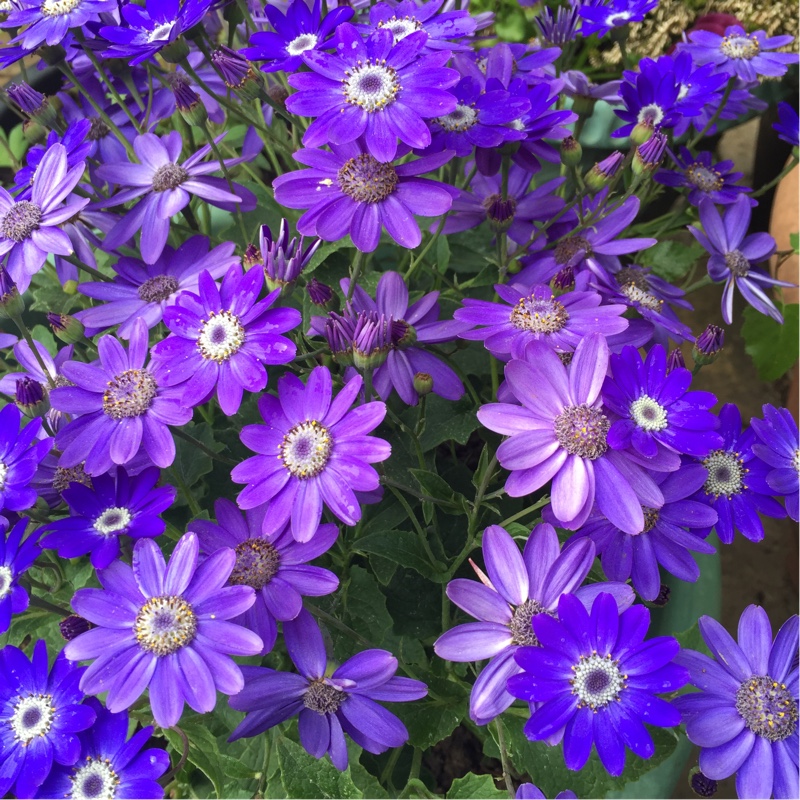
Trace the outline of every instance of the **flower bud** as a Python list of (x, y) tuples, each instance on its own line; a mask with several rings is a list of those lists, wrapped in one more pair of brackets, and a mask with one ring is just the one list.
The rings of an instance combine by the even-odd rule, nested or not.
[(20, 295), (14, 282), (5, 269), (0, 268), (0, 318), (7, 318), (12, 319), (21, 315), (25, 308), (24, 300)]
[(419, 372), (414, 375), (413, 382), (414, 389), (420, 397), (424, 396), (432, 392), (434, 383), (433, 377), (427, 373)]
[(665, 151), (667, 143), (667, 137), (662, 133), (656, 133), (644, 143), (637, 147), (634, 156), (632, 163), (632, 169), (635, 175), (640, 175), (644, 174), (651, 175), (659, 167)]
[(285, 103), (288, 98), (289, 94), (285, 87), (279, 84), (275, 84), (268, 87), (267, 91), (267, 95), (274, 106), (281, 108), (285, 108)]
[(689, 778), (689, 783), (691, 788), (696, 795), (703, 798), (709, 798), (714, 796), (717, 792), (718, 786), (717, 781), (710, 778), (703, 774), (698, 765), (690, 771)]
[(57, 314), (49, 311), (46, 316), (49, 324), (55, 336), (67, 344), (73, 344), (81, 340), (84, 336), (84, 325), (74, 317), (64, 314)]
[(651, 138), (655, 132), (655, 128), (652, 122), (646, 119), (635, 125), (630, 135), (630, 139), (634, 144), (639, 145), (643, 144)]
[(331, 287), (312, 277), (305, 286), (312, 304), (328, 311), (336, 311), (339, 307), (339, 298)]
[(246, 247), (242, 260), (245, 271), (248, 271), (254, 267), (263, 263), (262, 255), (259, 249), (252, 243)]
[(23, 122), (22, 127), (23, 136), (27, 142), (33, 145), (43, 142), (47, 136), (48, 130), (36, 120), (32, 119), (28, 119)]
[(360, 370), (374, 369), (382, 365), (387, 359), (391, 343), (389, 329), (385, 317), (372, 314), (360, 314), (356, 326), (353, 338), (353, 358), (354, 366)]
[(75, 295), (77, 292), (78, 282), (74, 280), (67, 280), (63, 285), (63, 290), (65, 294), (71, 295)]
[(80, 616), (73, 614), (63, 619), (59, 622), (59, 626), (62, 637), (67, 641), (71, 641), (81, 634), (86, 632), (94, 627), (89, 621)]
[(670, 586), (661, 583), (658, 595), (652, 602), (656, 607), (663, 607), (667, 605), (670, 599), (671, 593)]
[(567, 265), (558, 271), (551, 280), (550, 284), (552, 289), (555, 294), (561, 294), (565, 292), (571, 291), (575, 284), (575, 276), (573, 267)]
[(29, 117), (35, 120), (48, 129), (54, 128), (57, 122), (57, 115), (48, 98), (24, 82), (17, 84), (13, 84), (8, 87), (7, 92), (12, 101)]
[(176, 108), (187, 123), (194, 127), (202, 127), (208, 119), (208, 113), (200, 97), (191, 86), (189, 80), (183, 74), (177, 73), (171, 77), (170, 86), (175, 98)]
[(680, 348), (674, 348), (669, 354), (667, 358), (667, 372), (668, 374), (678, 368), (685, 368), (686, 366), (683, 354)]
[(516, 209), (516, 199), (513, 197), (504, 197), (499, 194), (491, 194), (483, 202), (483, 206), (486, 212), (487, 218), (493, 231), (498, 232), (505, 232), (510, 228), (513, 222)]
[(334, 360), (342, 366), (353, 366), (353, 345), (354, 325), (352, 320), (331, 312), (325, 326), (324, 334), (328, 342)]
[(597, 163), (588, 171), (584, 177), (584, 181), (587, 187), (594, 193), (598, 192), (607, 186), (615, 176), (619, 170), (624, 160), (622, 152), (616, 151), (606, 158)]
[(696, 364), (700, 366), (705, 366), (714, 362), (723, 348), (724, 344), (724, 329), (710, 323), (706, 328), (697, 338), (692, 351), (692, 356)]
[(290, 294), (299, 275), (308, 264), (321, 243), (319, 239), (314, 240), (307, 248), (303, 249), (304, 236), (289, 238), (288, 223), (282, 218), (278, 236), (273, 240), (270, 228), (266, 225), (261, 225), (260, 242), (260, 249), (263, 259), (266, 283), (270, 290), (280, 288), (284, 296)]
[(175, 40), (169, 43), (162, 48), (160, 52), (161, 56), (167, 63), (178, 64), (190, 55), (190, 48), (183, 36), (178, 36)]
[(16, 380), (15, 403), (22, 413), (31, 418), (43, 417), (51, 407), (44, 387), (37, 381), (27, 376)]
[(227, 87), (233, 91), (243, 100), (252, 100), (258, 98), (263, 88), (263, 80), (261, 73), (257, 71), (247, 59), (234, 50), (225, 46), (221, 46), (212, 52), (211, 57), (212, 63), (222, 76)]
[(582, 156), (582, 148), (578, 140), (571, 136), (567, 136), (561, 141), (560, 152), (561, 163), (568, 166), (576, 166), (580, 164)]

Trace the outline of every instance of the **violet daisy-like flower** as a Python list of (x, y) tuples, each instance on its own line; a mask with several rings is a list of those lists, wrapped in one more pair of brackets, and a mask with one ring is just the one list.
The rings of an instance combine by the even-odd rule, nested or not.
[(642, 21), (646, 15), (657, 6), (659, 0), (611, 0), (611, 3), (588, 3), (580, 7), (579, 13), (583, 20), (581, 28), (581, 34), (587, 37), (595, 33), (601, 38), (609, 34), (612, 29), (633, 23)]
[(718, 781), (736, 773), (736, 788), (739, 798), (796, 798), (800, 792), (797, 761), (798, 745), (798, 616), (793, 614), (781, 627), (774, 639), (767, 614), (761, 606), (751, 605), (744, 610), (738, 625), (738, 644), (717, 620), (707, 616), (699, 617), (699, 629), (713, 657), (691, 650), (683, 650), (676, 661), (689, 669), (690, 682), (701, 691), (682, 695), (674, 701), (685, 718), (688, 740), (700, 747), (699, 764), (704, 775)]
[(74, 665), (61, 652), (56, 656), (53, 667), (49, 670), (46, 642), (40, 639), (35, 643), (30, 660), (19, 648), (9, 645), (0, 650), (0, 791), (4, 796), (13, 790), (16, 797), (33, 797), (55, 765), (74, 765), (80, 756), (80, 743), (78, 734), (91, 726), (95, 720), (96, 710), (83, 703), (84, 695), (77, 685), (85, 670)]
[(800, 120), (797, 112), (792, 106), (784, 102), (780, 102), (777, 107), (778, 115), (778, 122), (773, 124), (773, 129), (778, 133), (778, 137), (794, 147), (797, 147), (800, 143)]
[(767, 474), (766, 479), (767, 483), (776, 495), (784, 496), (787, 513), (794, 521), (798, 522), (798, 493), (800, 489), (800, 440), (797, 423), (789, 410), (785, 408), (779, 408), (766, 404), (763, 408), (764, 420), (756, 418), (751, 420), (751, 426), (759, 441), (752, 443), (752, 449), (755, 455), (772, 468)]
[(681, 648), (674, 637), (658, 637), (644, 641), (650, 622), (650, 611), (642, 606), (633, 606), (620, 613), (612, 595), (600, 592), (589, 611), (574, 595), (563, 594), (558, 604), (558, 619), (544, 613), (533, 617), (533, 629), (541, 647), (522, 647), (514, 656), (524, 672), (509, 679), (508, 688), (513, 695), (524, 700), (542, 703), (525, 725), (524, 732), (530, 740), (546, 740), (562, 731), (564, 759), (568, 769), (579, 770), (584, 767), (594, 746), (602, 764), (611, 775), (620, 776), (625, 768), (626, 748), (645, 760), (653, 756), (656, 746), (643, 723), (657, 727), (673, 728), (680, 723), (681, 717), (677, 708), (656, 694), (677, 691), (688, 681), (688, 671), (673, 661)]
[(607, 336), (623, 332), (628, 328), (628, 321), (621, 316), (627, 310), (622, 304), (602, 305), (602, 297), (595, 291), (572, 291), (556, 297), (549, 287), (538, 285), (526, 290), (512, 283), (511, 285), (495, 285), (494, 290), (503, 302), (495, 303), (467, 298), (463, 302), (463, 307), (454, 312), (454, 319), (483, 327), (460, 333), (460, 338), (471, 340), (483, 340), (487, 349), (497, 358), (508, 361), (510, 357), (520, 358), (527, 342), (538, 340), (546, 342), (557, 352), (572, 352), (586, 334), (597, 332)]
[(277, 634), (277, 621), (287, 621), (295, 618), (302, 612), (302, 596), (323, 596), (334, 592), (339, 587), (339, 580), (330, 570), (306, 564), (328, 551), (338, 536), (338, 526), (328, 523), (322, 524), (308, 543), (298, 543), (287, 526), (268, 536), (263, 534), (265, 506), (250, 509), (243, 515), (232, 501), (220, 497), (214, 504), (216, 523), (204, 520), (190, 522), (188, 529), (197, 533), (202, 552), (210, 554), (222, 547), (233, 548), (236, 554), (236, 563), (229, 579), (228, 584), (252, 586), (256, 593), (256, 603), (233, 621), (257, 633), (263, 642), (262, 655), (270, 652), (274, 646)]
[(653, 475), (664, 497), (664, 505), (659, 509), (644, 508), (645, 526), (635, 536), (621, 531), (595, 509), (573, 539), (588, 537), (594, 542), (606, 576), (611, 580), (625, 582), (630, 578), (637, 593), (645, 600), (652, 601), (657, 598), (661, 587), (659, 565), (682, 581), (696, 582), (701, 573), (690, 551), (711, 554), (716, 550), (692, 529), (707, 529), (716, 523), (717, 516), (712, 507), (691, 498), (706, 481), (706, 472), (701, 464), (686, 463), (679, 470), (669, 473), (657, 473)]
[(609, 350), (605, 338), (600, 333), (591, 333), (577, 346), (569, 371), (554, 351), (544, 342), (531, 342), (526, 349), (526, 360), (514, 359), (506, 365), (505, 376), (510, 392), (521, 405), (498, 403), (483, 406), (477, 411), (481, 425), (510, 437), (497, 448), (499, 463), (511, 472), (504, 488), (511, 497), (527, 496), (539, 489), (552, 479), (551, 500), (554, 515), (564, 527), (574, 530), (584, 524), (596, 500), (601, 511), (621, 529), (634, 535), (644, 528), (643, 506), (660, 509), (664, 498), (652, 478), (623, 452), (609, 449), (607, 438), (611, 423), (601, 402), (600, 392), (608, 367)]
[(363, 651), (348, 659), (328, 676), (326, 650), (321, 631), (308, 611), (303, 610), (294, 620), (284, 623), (283, 628), (287, 651), (299, 673), (286, 673), (260, 667), (243, 667), (246, 687), (229, 701), (230, 707), (248, 714), (232, 733), (230, 740), (255, 736), (297, 714), (300, 744), (315, 758), (322, 758), (327, 753), (336, 769), (347, 770), (348, 759), (345, 734), (366, 751), (377, 754), (406, 743), (409, 734), (402, 722), (379, 703), (386, 702), (408, 702), (427, 696), (425, 683), (395, 675), (399, 663), (388, 651), (376, 649)]
[(361, 517), (361, 508), (355, 493), (373, 491), (379, 487), (379, 476), (371, 464), (388, 458), (391, 451), (389, 442), (367, 435), (382, 422), (386, 412), (385, 404), (375, 400), (350, 409), (363, 384), (360, 375), (350, 379), (336, 397), (332, 399), (332, 382), (329, 369), (320, 366), (313, 369), (305, 386), (294, 374), (286, 373), (278, 381), (278, 397), (263, 395), (259, 401), (259, 409), (266, 425), (245, 425), (240, 434), (243, 443), (257, 454), (233, 468), (231, 477), (234, 482), (247, 484), (238, 497), (239, 508), (248, 509), (267, 503), (264, 519), (265, 534), (279, 529), (291, 519), (291, 534), (300, 542), (308, 542), (319, 528), (324, 503), (337, 518), (348, 525), (354, 525)]
[(215, 393), (223, 412), (229, 417), (239, 411), (244, 391), (259, 392), (266, 387), (268, 377), (265, 365), (286, 364), (296, 355), (296, 345), (282, 334), (297, 326), (301, 320), (301, 312), (290, 308), (271, 308), (280, 293), (277, 289), (262, 300), (258, 298), (264, 282), (264, 272), (258, 268), (242, 274), (241, 266), (231, 266), (219, 288), (208, 271), (200, 274), (198, 294), (183, 292), (175, 304), (164, 311), (164, 324), (173, 333), (153, 347), (151, 356), (163, 373), (165, 385), (181, 387), (181, 403), (189, 407), (203, 404)]
[(57, 143), (47, 149), (38, 166), (29, 200), (16, 200), (0, 186), (0, 256), (8, 254), (6, 269), (21, 293), (27, 289), (33, 275), (41, 269), (49, 254), (70, 255), (74, 251), (69, 236), (59, 227), (76, 215), (89, 202), (88, 198), (72, 198), (68, 204), (63, 204), (83, 175), (85, 167), (83, 160), (69, 168), (67, 151), (63, 144)]
[(624, 105), (624, 109), (615, 109), (615, 114), (627, 124), (613, 131), (612, 136), (619, 138), (630, 136), (636, 143), (643, 143), (657, 130), (673, 127), (680, 117), (676, 107), (680, 89), (673, 72), (665, 72), (659, 67), (657, 62), (651, 59), (642, 59), (639, 65), (639, 72), (626, 71), (623, 75), (625, 79), (620, 86), (620, 94)]
[(758, 269), (754, 266), (764, 261), (776, 251), (775, 239), (767, 233), (755, 233), (747, 236), (752, 211), (751, 204), (747, 197), (740, 195), (721, 215), (711, 200), (705, 199), (699, 203), (699, 215), (703, 230), (691, 226), (687, 229), (709, 253), (708, 272), (713, 281), (725, 281), (722, 299), (722, 316), (727, 325), (732, 324), (734, 288), (738, 288), (745, 300), (759, 312), (782, 322), (782, 316), (764, 289), (770, 286), (794, 287), (793, 284), (770, 277), (764, 270)]
[[(22, 26), (26, 26), (24, 30), (11, 40), (11, 45), (19, 42), (24, 49), (30, 51), (35, 49), (43, 43), (51, 46), (60, 44), (72, 28), (84, 28), (87, 23), (97, 21), (102, 13), (110, 13), (117, 10), (117, 0), (31, 0), (18, 6), (12, 5), (6, 19), (0, 23), (0, 27), (17, 29)], [(29, 53), (23, 52), (23, 56)]]
[(16, 406), (10, 403), (0, 409), (0, 510), (21, 511), (34, 505), (36, 501), (36, 491), (31, 486), (36, 470), (51, 448), (54, 439), (47, 437), (41, 438), (42, 419), (33, 419), (20, 429), (22, 414)]
[(469, 44), (451, 41), (470, 36), (477, 30), (477, 20), (466, 10), (454, 9), (448, 4), (449, 10), (442, 11), (444, 0), (430, 0), (426, 2), (418, 3), (413, 0), (400, 0), (400, 2), (378, 2), (369, 9), (369, 26), (362, 26), (367, 33), (372, 29), (388, 30), (392, 33), (394, 45), (416, 31), (424, 31), (428, 37), (424, 47), (426, 51), (444, 50), (455, 51), (469, 49)]
[[(544, 793), (538, 787), (533, 784), (529, 783), (522, 783), (517, 789), (515, 796), (516, 800), (546, 800)], [(554, 800), (577, 800), (577, 795), (570, 790), (564, 790), (555, 795)]]
[(129, 717), (127, 712), (110, 713), (96, 698), (88, 698), (84, 705), (95, 712), (97, 718), (91, 728), (80, 733), (80, 755), (73, 765), (56, 765), (36, 795), (41, 798), (68, 797), (85, 799), (94, 798), (134, 798), (160, 800), (165, 794), (158, 780), (170, 767), (169, 754), (161, 748), (146, 748), (154, 732), (153, 726), (143, 727), (128, 738)]
[(142, 448), (156, 466), (164, 468), (171, 465), (175, 457), (175, 445), (168, 425), (184, 425), (191, 419), (192, 411), (179, 403), (179, 389), (165, 387), (162, 377), (152, 364), (145, 367), (148, 351), (148, 331), (144, 321), (138, 320), (134, 325), (127, 352), (114, 336), (106, 335), (97, 344), (99, 359), (89, 364), (73, 361), (66, 362), (62, 367), (63, 373), (74, 385), (53, 389), (50, 396), (53, 408), (73, 415), (74, 419), (59, 431), (56, 438), (56, 446), (62, 451), (59, 466), (74, 467), (83, 462), (86, 472), (91, 475), (104, 474), (115, 464), (124, 465), (135, 458)]
[(726, 28), (724, 36), (708, 30), (695, 30), (688, 33), (689, 43), (681, 43), (678, 48), (689, 52), (696, 63), (701, 64), (713, 63), (718, 71), (745, 81), (755, 81), (760, 76), (779, 77), (785, 74), (789, 64), (797, 63), (799, 57), (794, 53), (767, 52), (791, 43), (794, 37), (788, 35), (769, 37), (763, 29), (748, 34), (739, 24)]
[(413, 216), (440, 217), (450, 210), (456, 190), (439, 182), (419, 177), (449, 161), (453, 154), (447, 151), (398, 165), (379, 162), (376, 157), (365, 151), (360, 141), (343, 145), (331, 145), (331, 151), (304, 149), (294, 154), (295, 159), (311, 169), (293, 171), (277, 177), (273, 182), (276, 202), (289, 208), (308, 209), (298, 220), (297, 231), (305, 235), (315, 235), (326, 241), (336, 241), (349, 233), (356, 247), (363, 252), (371, 252), (377, 248), (383, 227), (400, 246), (412, 249), (421, 244), (421, 232)]
[(167, 564), (153, 539), (140, 539), (133, 548), (133, 567), (118, 560), (97, 574), (103, 589), (80, 589), (71, 600), (74, 611), (97, 626), (66, 643), (64, 652), (71, 661), (93, 660), (81, 679), (80, 687), (87, 695), (108, 692), (105, 705), (114, 714), (131, 706), (149, 686), (149, 701), (156, 723), (164, 729), (178, 723), (185, 703), (201, 714), (214, 709), (217, 691), (235, 695), (243, 686), (243, 677), (230, 655), (254, 655), (262, 651), (262, 642), (256, 634), (227, 620), (238, 616), (255, 603), (255, 591), (247, 585), (225, 586), (237, 562), (234, 550), (221, 548), (198, 566), (199, 543), (195, 533), (187, 533), (179, 540)]
[(595, 548), (589, 541), (562, 553), (555, 529), (547, 523), (536, 526), (531, 532), (521, 553), (516, 543), (504, 528), (494, 525), (485, 530), (482, 543), (487, 576), (475, 567), (481, 583), (459, 578), (448, 583), (447, 594), (453, 603), (479, 621), (459, 625), (441, 635), (434, 646), (437, 656), (450, 661), (461, 662), (489, 660), (474, 684), (470, 698), (470, 717), (477, 725), (485, 725), (508, 708), (515, 699), (506, 689), (508, 678), (522, 671), (513, 658), (521, 646), (538, 645), (530, 620), (541, 612), (555, 617), (559, 599), (564, 593), (572, 593), (589, 608), (600, 591), (612, 593), (621, 611), (630, 606), (634, 598), (632, 590), (624, 584), (600, 583), (582, 586), (594, 562)]
[[(98, 204), (105, 208), (122, 204), (132, 200), (139, 200), (111, 230), (102, 242), (106, 250), (113, 250), (128, 241), (138, 231), (142, 231), (140, 247), (142, 257), (147, 264), (154, 264), (163, 252), (169, 232), (171, 219), (188, 205), (192, 194), (225, 210), (252, 210), (256, 205), (255, 196), (241, 185), (233, 183), (233, 193), (226, 179), (206, 176), (221, 169), (218, 160), (202, 161), (211, 151), (211, 145), (205, 145), (184, 161), (180, 162), (183, 143), (179, 131), (172, 131), (161, 138), (149, 132), (137, 136), (132, 146), (140, 163), (106, 164), (97, 169), (98, 176), (112, 184), (127, 188)], [(226, 168), (237, 164), (246, 158), (224, 159)], [(224, 134), (214, 140), (219, 142)]]
[(26, 590), (18, 582), (19, 577), (30, 568), (41, 552), (38, 542), (39, 534), (35, 531), (22, 541), (29, 520), (24, 518), (19, 521), (8, 531), (8, 522), (4, 517), (0, 517), (0, 525), (3, 529), (0, 541), (0, 634), (5, 633), (10, 626), (12, 615), (21, 613), (28, 608), (29, 598)]
[(733, 203), (741, 194), (752, 192), (750, 187), (738, 185), (737, 182), (743, 177), (743, 173), (734, 171), (734, 161), (724, 161), (714, 164), (712, 152), (703, 151), (694, 156), (687, 148), (681, 147), (677, 155), (673, 156), (676, 169), (663, 169), (654, 174), (654, 180), (662, 185), (690, 189), (686, 197), (692, 205), (698, 205), (703, 198), (708, 198), (718, 205), (727, 205)]
[(94, 569), (105, 569), (120, 553), (120, 536), (127, 535), (134, 539), (159, 536), (165, 530), (166, 524), (159, 516), (175, 502), (177, 491), (171, 486), (155, 487), (161, 473), (154, 466), (130, 477), (124, 468), (118, 468), (114, 476), (107, 474), (95, 476), (92, 481), (92, 488), (77, 482), (65, 489), (62, 496), (70, 509), (71, 516), (54, 522), (45, 528), (46, 535), (41, 542), (41, 547), (56, 549), (62, 558), (72, 558), (89, 553)]
[(311, 49), (303, 52), (303, 60), (312, 73), (297, 73), (289, 77), (290, 86), (298, 90), (285, 101), (288, 112), (316, 118), (302, 139), (306, 147), (320, 147), (326, 144), (342, 145), (363, 137), (366, 149), (378, 162), (390, 162), (397, 156), (398, 140), (413, 148), (426, 148), (431, 142), (430, 130), (423, 120), (451, 113), (457, 106), (456, 97), (446, 90), (455, 85), (460, 77), (457, 71), (444, 67), (451, 55), (445, 50), (422, 55), (428, 38), (423, 31), (413, 32), (394, 45), (392, 32), (387, 29), (375, 30), (365, 41), (351, 23), (341, 23), (336, 30), (336, 51), (334, 55)]
[[(707, 477), (701, 489), (694, 498), (707, 503), (719, 514), (715, 530), (721, 541), (726, 544), (732, 544), (736, 529), (752, 541), (761, 541), (765, 534), (759, 514), (777, 518), (786, 517), (786, 512), (773, 496), (776, 492), (767, 482), (769, 467), (752, 450), (757, 437), (750, 427), (743, 431), (740, 411), (735, 404), (725, 404), (719, 412), (720, 427), (719, 432), (724, 441), (722, 448), (713, 450), (700, 462), (706, 471)], [(711, 529), (700, 532), (705, 536)]]

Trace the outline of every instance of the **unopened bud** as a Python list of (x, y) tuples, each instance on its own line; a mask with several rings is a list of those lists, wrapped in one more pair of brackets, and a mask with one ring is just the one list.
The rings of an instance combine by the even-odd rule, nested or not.
[(35, 119), (28, 119), (23, 122), (22, 129), (23, 136), (27, 142), (32, 145), (40, 143), (44, 141), (48, 133), (48, 129)]
[(252, 100), (257, 98), (261, 93), (263, 85), (263, 79), (260, 73), (252, 65), (249, 61), (236, 51), (225, 46), (221, 46), (211, 53), (211, 61), (222, 76), (227, 87), (233, 91), (243, 100)]
[(561, 294), (565, 292), (571, 291), (575, 284), (575, 275), (573, 267), (567, 265), (558, 271), (555, 276), (551, 279), (550, 286), (555, 294)]
[(674, 348), (669, 354), (667, 358), (667, 374), (679, 368), (685, 368), (686, 366), (683, 354), (680, 348)]
[(709, 798), (714, 796), (717, 792), (718, 786), (717, 781), (710, 778), (703, 774), (699, 767), (697, 766), (690, 771), (689, 780), (690, 787), (697, 796), (704, 798)]
[(31, 418), (43, 417), (51, 407), (44, 387), (37, 381), (32, 378), (26, 376), (16, 380), (15, 403), (22, 413)]
[(419, 372), (414, 375), (413, 383), (414, 388), (418, 395), (422, 397), (432, 392), (434, 383), (433, 377), (427, 373)]
[(13, 84), (8, 87), (7, 92), (12, 101), (30, 118), (34, 119), (46, 128), (52, 129), (57, 121), (57, 115), (48, 98), (24, 82), (17, 84)]
[(637, 147), (632, 162), (632, 169), (635, 175), (651, 175), (659, 166), (663, 158), (667, 143), (667, 137), (662, 133), (656, 133), (643, 144)]
[(86, 632), (94, 627), (89, 621), (82, 617), (77, 615), (71, 615), (59, 621), (59, 627), (62, 637), (67, 641), (71, 641), (81, 634)]
[(75, 280), (67, 280), (63, 285), (63, 290), (66, 294), (71, 295), (75, 295), (77, 292), (78, 282)]
[(513, 223), (516, 209), (516, 200), (513, 196), (509, 197), (504, 197), (500, 194), (491, 194), (483, 201), (483, 205), (492, 230), (496, 232), (504, 232), (508, 230)]
[(7, 318), (12, 319), (21, 315), (25, 308), (24, 301), (19, 292), (14, 282), (5, 269), (0, 268), (0, 318)]
[(267, 91), (267, 95), (275, 106), (281, 108), (285, 107), (285, 103), (289, 95), (288, 91), (282, 85), (276, 84), (268, 87)]
[(710, 323), (697, 338), (693, 347), (692, 356), (696, 364), (700, 366), (705, 366), (714, 362), (723, 348), (724, 344), (724, 329)]
[(245, 271), (248, 271), (254, 267), (263, 263), (262, 255), (259, 249), (252, 243), (247, 246), (242, 260)]
[(597, 163), (588, 171), (584, 177), (584, 181), (587, 187), (594, 193), (598, 192), (608, 186), (619, 170), (624, 160), (623, 153), (616, 151), (606, 158)]
[(311, 278), (305, 286), (312, 304), (328, 311), (336, 311), (339, 307), (339, 298), (331, 287), (321, 282), (315, 278)]
[(178, 36), (176, 39), (165, 46), (160, 51), (160, 55), (167, 63), (178, 64), (188, 57), (190, 50), (188, 45), (183, 36)]
[(77, 318), (64, 314), (57, 314), (49, 311), (46, 316), (49, 324), (54, 334), (62, 341), (68, 344), (73, 344), (81, 340), (84, 336), (85, 327)]
[(580, 164), (582, 156), (582, 147), (577, 139), (572, 136), (567, 136), (561, 141), (560, 152), (561, 163), (568, 166), (576, 166)]
[(189, 80), (183, 74), (175, 73), (170, 82), (170, 86), (173, 92), (177, 109), (187, 124), (196, 127), (202, 127), (208, 119), (208, 113), (200, 97), (191, 86)]
[(360, 370), (374, 369), (382, 365), (387, 359), (391, 343), (390, 333), (385, 317), (365, 314), (361, 314), (357, 322), (354, 335), (352, 352), (354, 366)]

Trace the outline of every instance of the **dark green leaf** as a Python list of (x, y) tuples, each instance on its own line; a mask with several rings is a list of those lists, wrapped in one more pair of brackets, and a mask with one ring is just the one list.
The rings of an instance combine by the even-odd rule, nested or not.
[(470, 773), (465, 776), (454, 780), (451, 787), (445, 796), (450, 800), (473, 798), (484, 798), (488, 800), (499, 800), (508, 798), (508, 793), (498, 789), (491, 775), (478, 775)]
[(360, 798), (364, 796), (362, 792), (353, 781), (349, 769), (341, 773), (326, 757), (317, 759), (307, 753), (301, 746), (286, 738), (280, 738), (277, 743), (281, 780), (289, 798)]
[(639, 263), (644, 266), (649, 266), (659, 276), (671, 282), (679, 279), (688, 273), (692, 266), (705, 252), (702, 246), (694, 241), (688, 244), (672, 240), (665, 240), (644, 251), (639, 258)]
[(436, 245), (436, 268), (441, 273), (445, 273), (449, 265), (451, 255), (448, 240), (446, 236), (440, 236)]
[(430, 561), (416, 533), (398, 530), (378, 531), (356, 540), (353, 548), (361, 553), (379, 556), (415, 570), (424, 576), (430, 578), (435, 577), (437, 573)]
[(753, 359), (761, 380), (767, 382), (777, 380), (787, 373), (798, 361), (798, 339), (800, 335), (800, 326), (798, 322), (798, 304), (791, 304), (784, 306), (778, 303), (778, 307), (784, 317), (784, 324), (779, 323), (751, 307), (744, 309), (744, 322), (742, 329), (746, 351)]
[(455, 403), (443, 399), (435, 395), (429, 395), (426, 407), (426, 427), (419, 440), (424, 452), (428, 452), (443, 443), (452, 440), (460, 444), (465, 444), (472, 433), (478, 428), (479, 424), (472, 401), (467, 397)]

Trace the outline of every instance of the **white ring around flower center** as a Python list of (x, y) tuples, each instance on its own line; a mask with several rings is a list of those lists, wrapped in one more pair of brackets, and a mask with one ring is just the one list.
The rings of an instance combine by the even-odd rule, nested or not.
[(6, 478), (8, 473), (8, 466), (4, 462), (0, 461), (0, 491), (2, 491), (5, 487)]
[(86, 761), (80, 764), (71, 777), (72, 788), (68, 796), (72, 800), (112, 800), (116, 795), (117, 788), (120, 782), (119, 777), (111, 766), (110, 761), (87, 757)]
[(744, 488), (743, 477), (747, 471), (738, 453), (721, 450), (714, 450), (702, 462), (707, 471), (707, 478), (703, 488), (706, 493), (717, 497), (722, 496), (729, 497), (741, 493)]
[(453, 112), (443, 116), (436, 118), (436, 122), (447, 131), (452, 132), (464, 132), (473, 126), (477, 120), (477, 112), (473, 107), (468, 105), (458, 104)]
[(363, 64), (354, 69), (343, 82), (344, 86), (344, 94), (347, 102), (360, 107), (369, 112), (379, 111), (394, 101), (395, 97), (401, 88), (395, 70), (379, 63), (373, 64), (368, 60)]
[(191, 605), (182, 596), (161, 596), (150, 598), (139, 610), (134, 625), (134, 635), (140, 647), (160, 657), (172, 654), (191, 642), (195, 637), (197, 630), (197, 618)]
[(606, 24), (610, 26), (619, 26), (626, 23), (631, 17), (631, 13), (627, 11), (617, 13), (608, 15), (606, 19)]
[(10, 724), (15, 739), (25, 745), (38, 736), (43, 736), (49, 732), (56, 710), (53, 704), (53, 697), (48, 694), (32, 694), (25, 697), (20, 697), (15, 705)]
[(578, 695), (581, 705), (595, 709), (600, 708), (617, 699), (620, 693), (625, 687), (626, 676), (621, 673), (617, 661), (611, 659), (610, 655), (603, 657), (595, 653), (590, 656), (581, 656), (578, 664), (573, 667), (574, 676), (571, 680), (573, 694)]
[(660, 431), (668, 426), (666, 409), (655, 400), (646, 394), (640, 397), (632, 403), (629, 410), (631, 417), (638, 427), (647, 431)]
[(755, 36), (747, 36), (740, 35), (736, 36), (728, 36), (724, 37), (721, 43), (720, 48), (723, 53), (730, 58), (750, 60), (759, 54), (760, 50), (760, 44), (758, 40)]
[(421, 30), (423, 26), (416, 18), (408, 16), (401, 18), (394, 16), (389, 19), (378, 23), (378, 27), (389, 30), (393, 36), (393, 43), (396, 44), (403, 39), (412, 33)]
[(792, 464), (796, 472), (800, 473), (800, 448), (795, 450), (792, 460)]
[(96, 531), (104, 535), (115, 534), (126, 529), (132, 520), (132, 516), (128, 509), (124, 507), (109, 507), (95, 520), (93, 526)]
[(281, 444), (279, 457), (288, 471), (296, 478), (305, 479), (318, 475), (325, 467), (332, 451), (333, 441), (327, 429), (314, 419), (294, 426), (285, 436)]
[(304, 52), (313, 49), (318, 44), (318, 37), (312, 33), (305, 33), (298, 36), (287, 44), (286, 48), (289, 55), (294, 56), (299, 55)]
[(66, 15), (79, 6), (82, 0), (44, 0), (41, 6), (41, 11), (43, 15), (50, 17), (54, 17)]
[(151, 31), (147, 34), (147, 41), (150, 43), (158, 41), (164, 41), (168, 39), (170, 34), (176, 23), (174, 21), (168, 22), (158, 25)]
[(211, 311), (209, 317), (203, 324), (200, 335), (197, 340), (197, 345), (203, 358), (221, 363), (227, 360), (237, 353), (245, 342), (246, 332), (238, 317), (227, 311), (222, 311), (216, 314)]
[(660, 124), (664, 117), (664, 111), (658, 104), (652, 103), (641, 108), (637, 118), (637, 123), (646, 123), (651, 126), (654, 127)]
[(0, 600), (6, 597), (11, 591), (12, 587), (13, 575), (10, 568), (4, 565), (0, 565)]
[(631, 282), (620, 287), (623, 294), (633, 303), (637, 303), (648, 310), (659, 311), (664, 302), (652, 294), (638, 287)]

